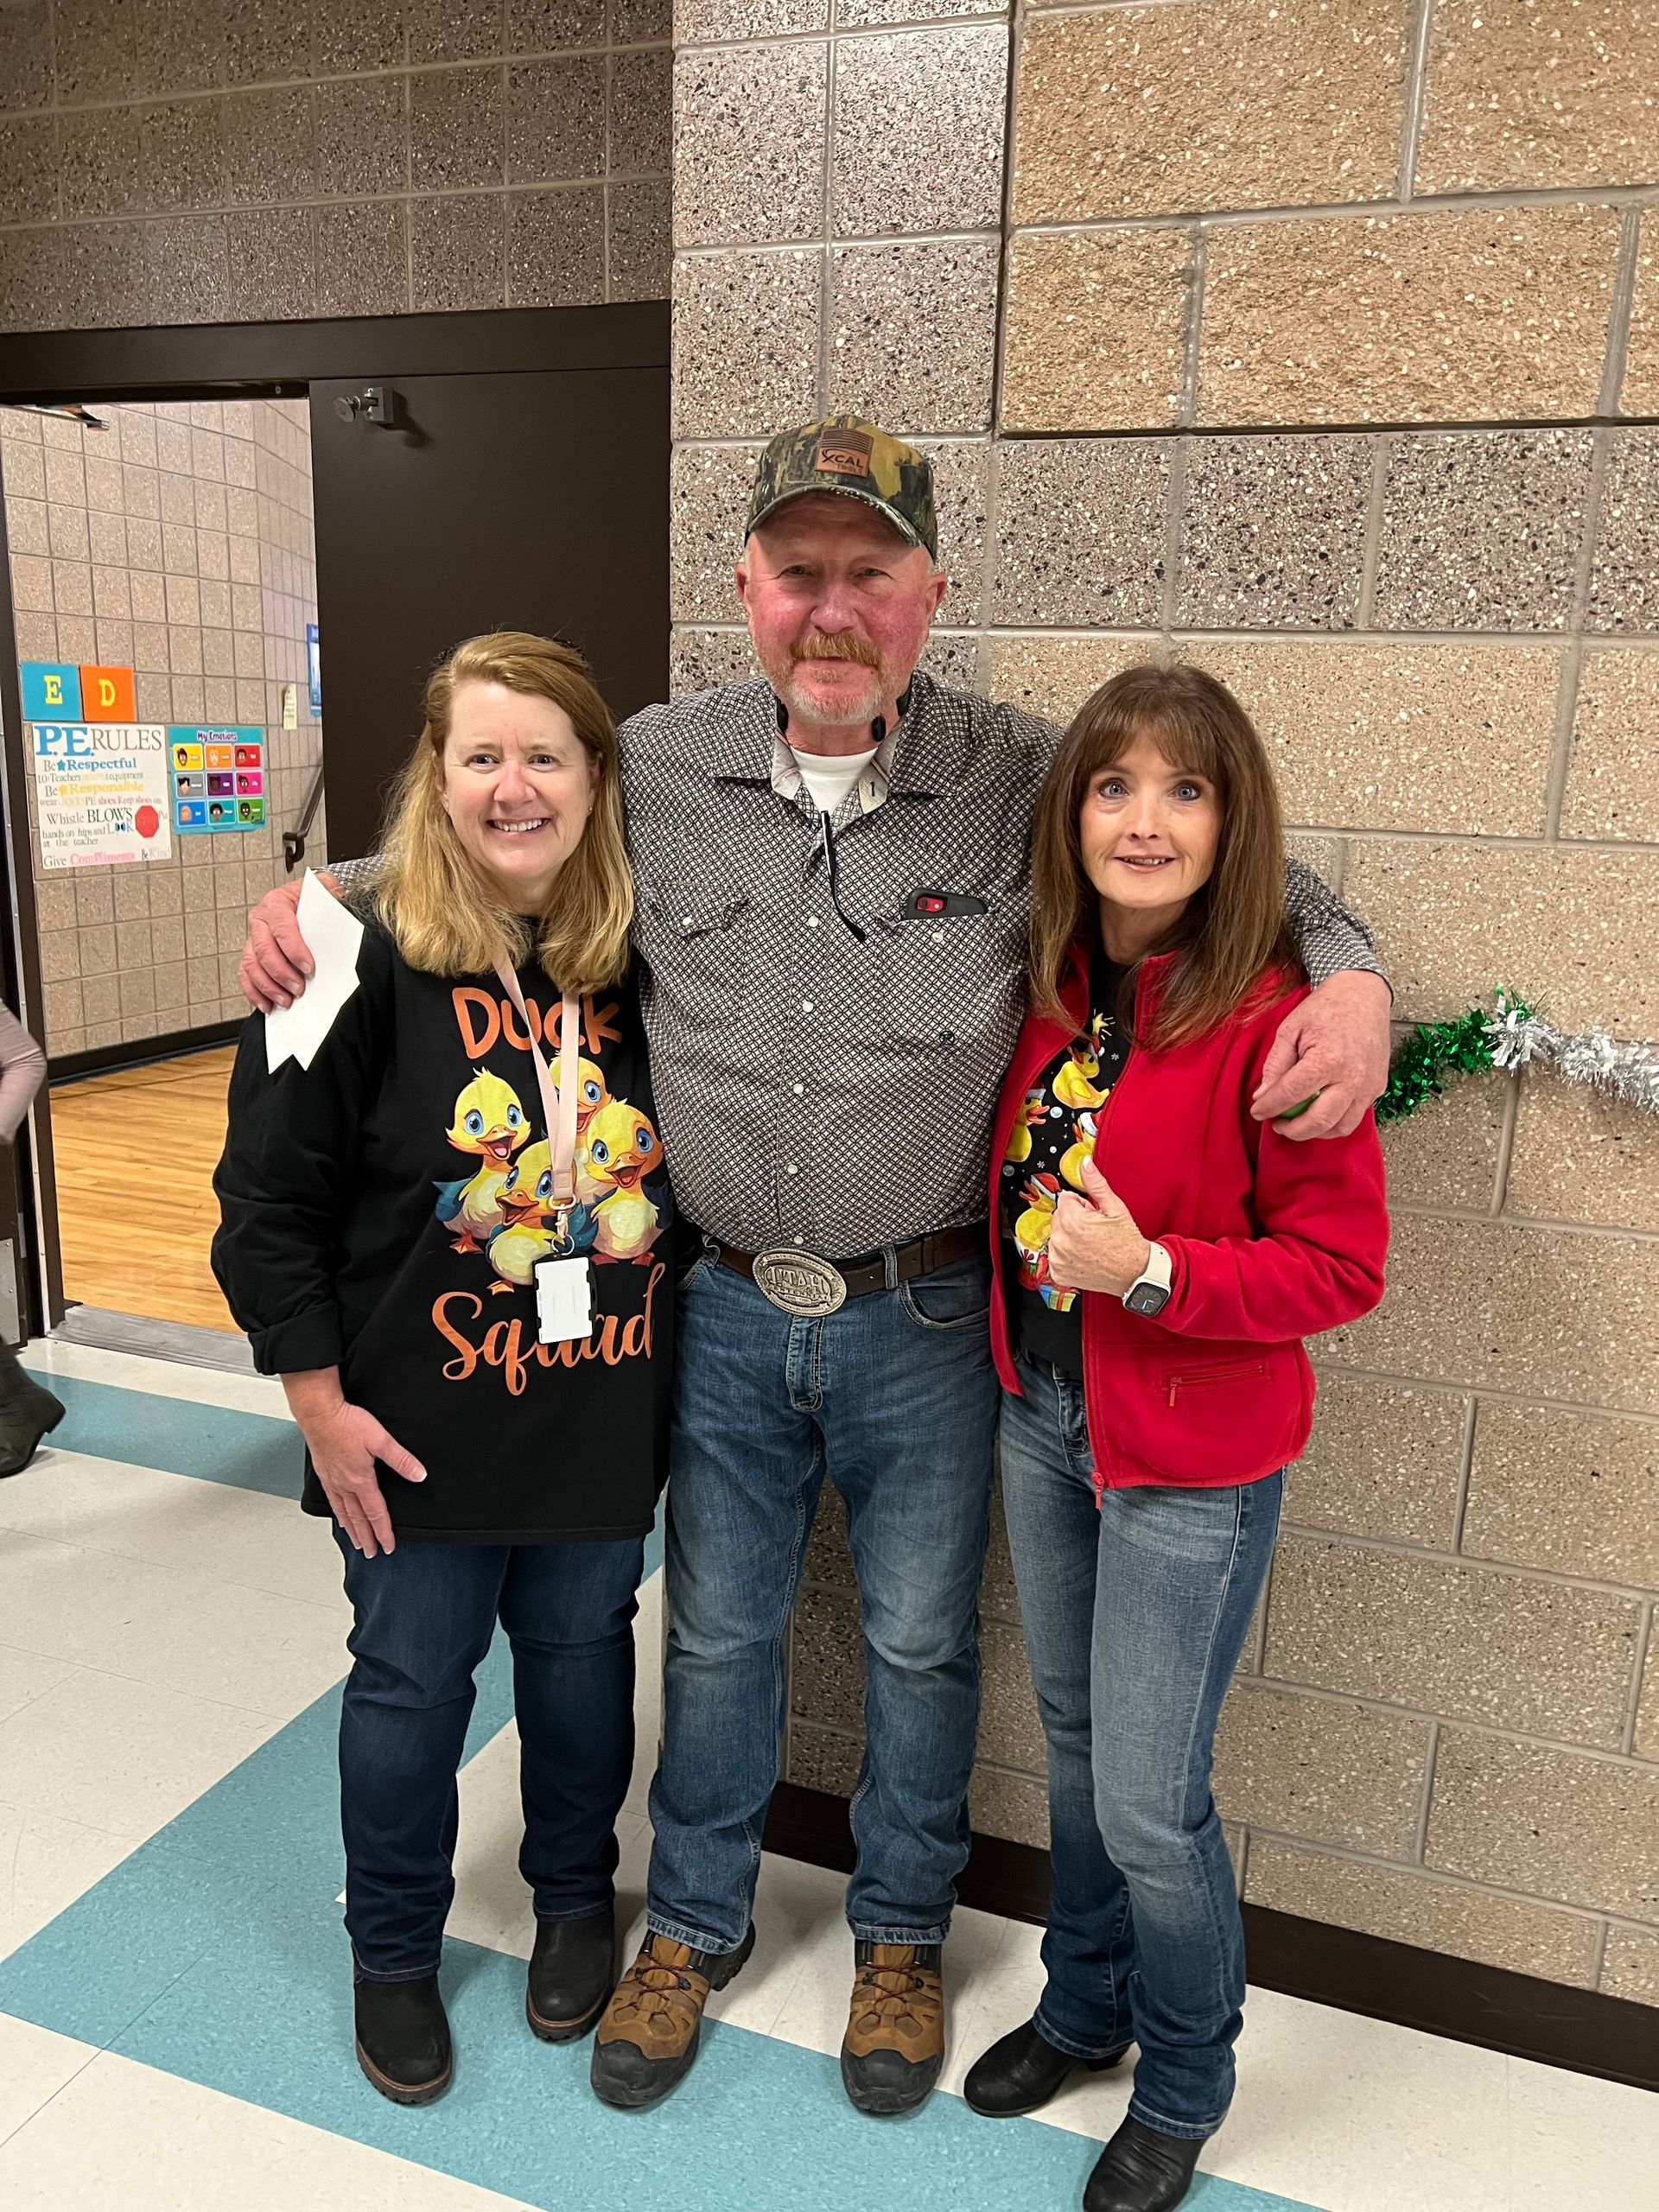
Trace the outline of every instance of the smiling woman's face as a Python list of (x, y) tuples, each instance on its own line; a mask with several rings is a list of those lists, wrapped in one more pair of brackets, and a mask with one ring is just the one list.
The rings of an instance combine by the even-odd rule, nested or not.
[(1077, 827), (1084, 868), (1104, 906), (1121, 910), (1144, 924), (1172, 925), (1189, 899), (1208, 881), (1214, 869), (1222, 820), (1220, 800), (1211, 782), (1194, 772), (1176, 766), (1147, 737), (1140, 734), (1117, 761), (1095, 773), (1084, 798)]
[(597, 788), (598, 772), (564, 711), (542, 696), (524, 695), (497, 683), (472, 682), (458, 685), (452, 698), (448, 735), (444, 747), (442, 803), (463, 849), (493, 892), (517, 912), (539, 913), (561, 869), (581, 842)]

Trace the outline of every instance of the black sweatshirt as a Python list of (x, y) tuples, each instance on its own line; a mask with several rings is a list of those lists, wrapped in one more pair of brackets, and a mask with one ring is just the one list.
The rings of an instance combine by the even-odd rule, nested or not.
[[(358, 986), (306, 1071), (295, 1059), (268, 1074), (263, 1016), (245, 1027), (230, 1089), (227, 1143), (214, 1180), (222, 1217), (213, 1249), (213, 1269), (264, 1374), (340, 1366), (345, 1397), (371, 1411), (427, 1471), (419, 1484), (382, 1469), (381, 1484), (399, 1538), (493, 1544), (632, 1538), (649, 1531), (664, 1473), (673, 1325), (672, 1212), (633, 978), (582, 1003), (576, 1206), (566, 1234), (589, 1259), (594, 1328), (588, 1340), (539, 1346), (532, 1268), (557, 1230), (541, 1206), (550, 1164), (538, 1087), (518, 1017), (495, 976), (454, 979), (413, 971), (378, 923), (368, 923), (359, 952)], [(560, 994), (533, 963), (518, 978), (532, 1017), (557, 1052)], [(308, 1458), (303, 1505), (314, 1514), (330, 1510)]]

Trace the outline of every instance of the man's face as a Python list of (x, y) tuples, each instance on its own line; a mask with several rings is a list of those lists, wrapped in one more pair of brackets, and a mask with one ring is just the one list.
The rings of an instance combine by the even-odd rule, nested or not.
[(770, 683), (793, 719), (807, 724), (845, 725), (870, 721), (906, 688), (946, 586), (946, 577), (933, 573), (927, 552), (906, 542), (877, 512), (855, 499), (811, 493), (789, 501), (752, 535), (735, 576), (756, 654)]

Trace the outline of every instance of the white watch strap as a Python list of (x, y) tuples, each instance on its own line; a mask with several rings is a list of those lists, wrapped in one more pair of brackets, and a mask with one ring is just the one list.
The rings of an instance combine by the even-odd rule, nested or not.
[(1150, 1241), (1147, 1262), (1141, 1274), (1125, 1294), (1125, 1299), (1143, 1284), (1151, 1285), (1168, 1294), (1173, 1285), (1173, 1264), (1171, 1256), (1166, 1249), (1155, 1241)]

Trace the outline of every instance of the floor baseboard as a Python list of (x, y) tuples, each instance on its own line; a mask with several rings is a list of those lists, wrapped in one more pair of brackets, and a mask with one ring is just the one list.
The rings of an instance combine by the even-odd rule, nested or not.
[[(1249, 1980), (1255, 1986), (1472, 2044), (1651, 2090), (1659, 2090), (1659, 2008), (1459, 1958), (1246, 1903), (1243, 1907)], [(976, 1834), (957, 1891), (963, 1904), (1041, 1925), (1048, 1898), (1048, 1855), (1035, 1847)], [(775, 1791), (764, 1837), (767, 1849), (847, 1872), (855, 1860), (846, 1800), (785, 1782)]]

